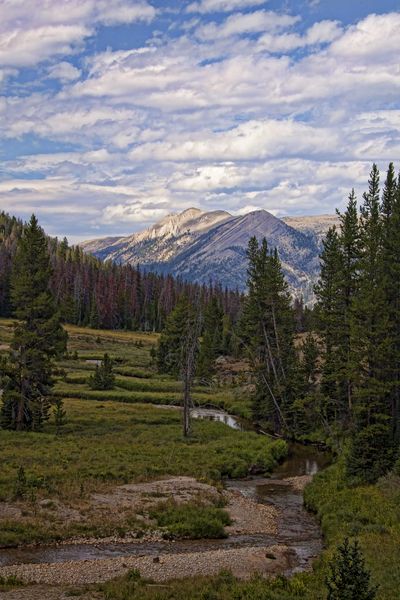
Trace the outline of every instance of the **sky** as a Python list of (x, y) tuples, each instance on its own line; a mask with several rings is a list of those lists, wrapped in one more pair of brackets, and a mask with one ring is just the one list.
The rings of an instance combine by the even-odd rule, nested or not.
[(0, 0), (0, 209), (27, 220), (34, 212), (48, 233), (74, 241), (111, 235), (126, 235), (144, 228), (168, 214), (194, 206), (206, 210), (224, 209), (236, 215), (263, 208), (278, 216), (293, 215), (334, 214), (335, 207), (343, 208), (352, 186), (361, 197), (373, 161), (384, 172), (391, 160), (400, 168), (400, 0)]

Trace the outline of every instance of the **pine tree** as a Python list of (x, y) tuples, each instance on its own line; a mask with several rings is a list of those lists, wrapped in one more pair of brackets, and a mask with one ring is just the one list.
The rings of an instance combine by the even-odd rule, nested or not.
[(189, 315), (192, 309), (187, 297), (183, 296), (178, 302), (175, 308), (167, 318), (164, 329), (161, 334), (157, 351), (158, 356), (157, 361), (159, 372), (171, 374), (176, 377), (180, 376), (182, 364), (182, 350), (187, 332), (187, 327), (190, 320)]
[(54, 415), (54, 420), (56, 428), (56, 435), (61, 435), (61, 434), (66, 423), (66, 411), (64, 408), (64, 404), (61, 398), (57, 397), (55, 401), (53, 413)]
[(294, 319), (287, 284), (284, 278), (279, 258), (276, 251), (270, 252), (265, 238), (259, 246), (258, 240), (254, 237), (249, 240), (247, 255), (249, 260), (248, 273), (248, 295), (246, 299), (240, 332), (242, 338), (256, 375), (256, 392), (254, 400), (254, 414), (256, 418), (269, 419), (276, 431), (289, 430), (292, 424), (293, 378), (295, 369), (294, 336)]
[(387, 378), (390, 382), (390, 388), (388, 402), (391, 410), (392, 432), (394, 440), (398, 443), (400, 439), (400, 177), (396, 180), (393, 163), (390, 163), (388, 170), (383, 192), (382, 208), (383, 222), (383, 282), (387, 306), (388, 318), (388, 328), (387, 335), (390, 340), (390, 360), (387, 366)]
[(20, 321), (15, 327), (11, 348), (10, 362), (6, 374), (7, 380), (4, 388), (1, 418), (3, 427), (16, 430), (29, 429), (40, 430), (43, 424), (49, 417), (50, 403), (49, 399), (52, 385), (52, 359), (62, 354), (66, 348), (66, 335), (60, 324), (60, 316), (49, 288), (51, 269), (47, 241), (43, 231), (39, 226), (36, 217), (32, 216), (19, 241), (11, 279), (11, 296), (15, 315)]
[(343, 259), (340, 246), (339, 236), (335, 227), (329, 229), (323, 244), (323, 250), (320, 257), (321, 261), (320, 277), (315, 289), (317, 301), (316, 309), (320, 332), (324, 345), (322, 374), (321, 379), (321, 391), (326, 401), (326, 413), (328, 421), (338, 421), (343, 412), (343, 407), (340, 399), (341, 395), (338, 383), (338, 375), (340, 368), (337, 351), (340, 341), (342, 329), (343, 299), (341, 291), (343, 264)]
[(339, 276), (340, 280), (340, 290), (342, 309), (341, 319), (338, 324), (339, 325), (338, 354), (340, 363), (338, 377), (338, 384), (342, 396), (340, 400), (344, 407), (347, 403), (347, 409), (343, 411), (346, 416), (346, 420), (350, 421), (352, 416), (353, 392), (352, 353), (353, 355), (351, 332), (353, 301), (357, 291), (361, 246), (358, 214), (356, 197), (353, 189), (350, 195), (346, 211), (343, 215), (338, 211), (340, 222), (340, 228), (339, 241), (341, 256)]
[(365, 562), (357, 540), (352, 545), (346, 537), (343, 543), (338, 548), (332, 560), (329, 565), (329, 573), (326, 579), (326, 585), (328, 593), (327, 600), (374, 600), (376, 597), (377, 588), (370, 583), (370, 573), (365, 566)]
[[(362, 463), (362, 457), (369, 457), (363, 444), (371, 438), (378, 427), (381, 443), (387, 442), (378, 448), (375, 457), (376, 465), (387, 465), (386, 457), (393, 457), (393, 450), (389, 431), (391, 427), (388, 405), (388, 394), (391, 390), (387, 375), (387, 367), (391, 359), (388, 309), (385, 292), (383, 241), (383, 226), (379, 190), (379, 170), (373, 165), (369, 182), (369, 190), (364, 195), (364, 202), (361, 208), (361, 240), (362, 248), (359, 265), (359, 281), (357, 293), (354, 299), (352, 327), (353, 371), (356, 431), (349, 456), (349, 470), (352, 475), (357, 475), (354, 466), (358, 464), (360, 477), (366, 470)], [(380, 471), (374, 468), (375, 477), (383, 474), (386, 468)], [(371, 428), (368, 434), (365, 428)]]
[(197, 363), (197, 375), (204, 380), (209, 380), (215, 372), (215, 360), (222, 351), (223, 339), (223, 311), (216, 297), (213, 297), (207, 306), (204, 315), (204, 325), (201, 345)]
[(115, 376), (113, 370), (113, 361), (106, 352), (100, 363), (96, 365), (95, 369), (95, 373), (90, 377), (88, 383), (91, 389), (96, 390), (112, 390), (115, 385)]

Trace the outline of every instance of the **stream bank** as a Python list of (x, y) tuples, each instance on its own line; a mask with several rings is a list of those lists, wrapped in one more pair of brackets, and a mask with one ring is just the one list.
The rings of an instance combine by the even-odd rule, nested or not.
[[(253, 514), (249, 506), (274, 507), (276, 515), (276, 525), (267, 532), (244, 529), (238, 533), (233, 528), (228, 538), (220, 540), (143, 541), (106, 543), (100, 541), (95, 544), (69, 544), (0, 550), (0, 576), (15, 575), (25, 581), (33, 581), (46, 584), (80, 585), (104, 581), (122, 574), (130, 569), (138, 568), (144, 576), (159, 581), (178, 576), (213, 574), (228, 568), (239, 577), (249, 576), (256, 571), (266, 575), (279, 574), (288, 576), (310, 568), (312, 561), (322, 550), (322, 536), (316, 520), (304, 509), (302, 490), (311, 477), (329, 462), (326, 455), (314, 448), (291, 445), (288, 457), (274, 472), (270, 478), (254, 477), (243, 480), (231, 480), (225, 483), (227, 490), (231, 495), (248, 500), (251, 504), (246, 506), (247, 516), (251, 522)], [(197, 418), (208, 418), (221, 421), (239, 430), (243, 427), (239, 420), (221, 411), (199, 408), (193, 416)]]

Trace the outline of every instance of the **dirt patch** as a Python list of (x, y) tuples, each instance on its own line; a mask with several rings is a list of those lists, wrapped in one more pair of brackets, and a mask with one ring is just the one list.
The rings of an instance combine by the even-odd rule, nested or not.
[(146, 483), (130, 484), (119, 486), (109, 493), (101, 494), (93, 494), (92, 499), (93, 505), (100, 509), (119, 511), (124, 511), (128, 510), (135, 513), (141, 513), (146, 512), (161, 501), (172, 499), (178, 503), (186, 503), (195, 500), (201, 500), (207, 502), (218, 501), (220, 494), (216, 488), (206, 484), (199, 482), (195, 479), (190, 477), (177, 477)]

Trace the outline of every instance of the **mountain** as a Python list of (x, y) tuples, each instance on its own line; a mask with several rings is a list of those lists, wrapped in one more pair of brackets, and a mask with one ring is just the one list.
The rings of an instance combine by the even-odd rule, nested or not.
[(304, 233), (314, 235), (322, 247), (322, 241), (330, 227), (339, 225), (339, 219), (337, 215), (318, 215), (316, 216), (307, 216), (283, 217), (283, 221), (290, 226)]
[(93, 240), (83, 244), (84, 249), (102, 259), (108, 259), (121, 263), (139, 264), (147, 270), (168, 273), (201, 283), (218, 282), (227, 287), (244, 290), (246, 286), (246, 250), (249, 238), (254, 235), (260, 240), (265, 236), (271, 249), (277, 247), (292, 294), (302, 294), (307, 302), (312, 300), (312, 287), (318, 275), (319, 267), (320, 238), (332, 222), (331, 216), (315, 217), (293, 217), (281, 219), (264, 210), (257, 210), (241, 216), (234, 216), (224, 211), (204, 212), (193, 207), (179, 214), (169, 215), (146, 230), (127, 237)]

